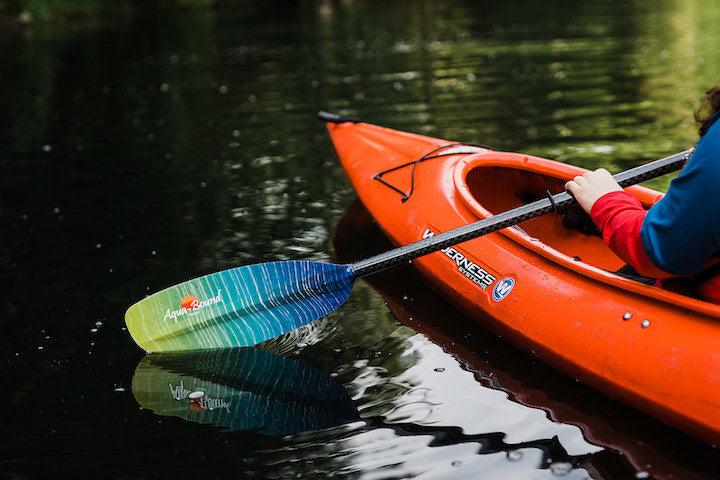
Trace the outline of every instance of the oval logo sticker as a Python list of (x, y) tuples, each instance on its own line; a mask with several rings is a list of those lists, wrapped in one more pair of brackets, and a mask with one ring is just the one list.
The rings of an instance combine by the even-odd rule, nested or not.
[(493, 289), (492, 294), (492, 298), (498, 302), (506, 298), (513, 288), (515, 284), (515, 280), (511, 278), (507, 277), (498, 281)]

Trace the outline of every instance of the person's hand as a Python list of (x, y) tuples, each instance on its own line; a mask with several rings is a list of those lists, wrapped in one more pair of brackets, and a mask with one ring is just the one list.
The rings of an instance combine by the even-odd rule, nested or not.
[(597, 170), (587, 172), (581, 176), (577, 176), (572, 180), (566, 183), (565, 187), (576, 199), (579, 205), (589, 214), (593, 205), (599, 198), (608, 193), (615, 191), (623, 191), (620, 186), (606, 169), (601, 168)]

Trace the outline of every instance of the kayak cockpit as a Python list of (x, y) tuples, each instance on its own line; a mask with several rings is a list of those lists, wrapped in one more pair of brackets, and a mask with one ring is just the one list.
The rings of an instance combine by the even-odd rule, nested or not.
[[(465, 204), (482, 217), (506, 211), (563, 191), (566, 181), (585, 171), (580, 168), (525, 155), (499, 152), (489, 152), (469, 157), (456, 166), (455, 185)], [(518, 225), (524, 233), (557, 251), (567, 256), (604, 270), (615, 271), (625, 264), (605, 243), (587, 214), (577, 206), (565, 211), (545, 215), (523, 222)]]

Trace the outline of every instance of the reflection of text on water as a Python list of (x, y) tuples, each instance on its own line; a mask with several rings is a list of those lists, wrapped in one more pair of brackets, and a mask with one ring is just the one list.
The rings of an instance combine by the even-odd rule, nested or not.
[(171, 396), (178, 401), (186, 398), (190, 398), (190, 409), (195, 411), (223, 409), (228, 413), (230, 413), (230, 402), (220, 398), (209, 398), (202, 390), (191, 391), (185, 387), (183, 381), (181, 380), (179, 385), (175, 386), (171, 383), (169, 385)]

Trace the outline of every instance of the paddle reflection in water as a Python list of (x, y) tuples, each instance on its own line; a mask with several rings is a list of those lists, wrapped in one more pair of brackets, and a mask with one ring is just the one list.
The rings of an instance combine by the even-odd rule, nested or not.
[(346, 390), (325, 373), (296, 361), (255, 348), (248, 348), (202, 351), (168, 354), (156, 354), (145, 356), (138, 364), (132, 382), (132, 391), (140, 406), (165, 416), (174, 416), (202, 424), (214, 424), (232, 430), (254, 430), (271, 435), (283, 435), (328, 428), (359, 419), (358, 411)]
[[(556, 473), (561, 472), (558, 462), (567, 466), (586, 468), (593, 478), (638, 478), (711, 480), (719, 477), (720, 453), (710, 446), (619, 403), (546, 366), (475, 323), (429, 288), (410, 267), (401, 267), (364, 278), (382, 296), (398, 320), (426, 337), (450, 354), (484, 386), (507, 393), (510, 399), (525, 406), (544, 410), (552, 421), (580, 427), (586, 440), (602, 449), (587, 455), (563, 455), (563, 448), (557, 438), (533, 443), (543, 452), (542, 469), (556, 464)], [(355, 201), (337, 226), (334, 242), (337, 261), (350, 262), (389, 249), (389, 244), (360, 201)], [(502, 439), (502, 433), (497, 436), (485, 435), (483, 447), (487, 449), (502, 448), (508, 451), (508, 460), (515, 460), (522, 450), (519, 446), (514, 450), (496, 443)], [(444, 439), (471, 441), (470, 436), (462, 436), (448, 430)], [(468, 409), (482, 407), (479, 401), (477, 405), (467, 405)], [(420, 434), (419, 428), (410, 428), (416, 434)]]

